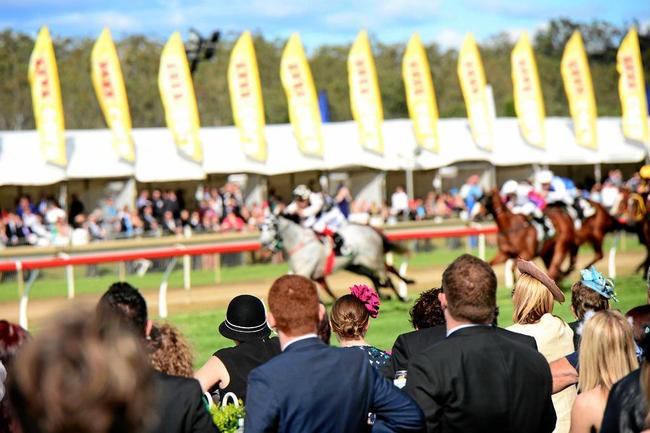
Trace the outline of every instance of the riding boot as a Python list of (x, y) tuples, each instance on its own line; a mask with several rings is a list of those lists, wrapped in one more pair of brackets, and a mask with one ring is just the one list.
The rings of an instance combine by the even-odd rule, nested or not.
[(334, 244), (333, 248), (336, 256), (340, 256), (344, 255), (344, 249), (345, 251), (344, 244), (345, 242), (342, 236), (340, 236), (336, 231), (331, 234)]
[(576, 210), (577, 216), (579, 220), (583, 220), (584, 218), (584, 211), (582, 207), (578, 201), (576, 200), (573, 204), (573, 208)]
[(544, 216), (540, 216), (532, 215), (532, 219), (539, 224), (542, 228), (544, 232), (544, 238), (548, 237), (549, 232), (550, 228), (547, 224)]

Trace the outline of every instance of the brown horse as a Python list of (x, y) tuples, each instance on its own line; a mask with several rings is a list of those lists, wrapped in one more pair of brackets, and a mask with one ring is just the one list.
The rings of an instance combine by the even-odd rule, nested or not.
[(628, 226), (628, 230), (636, 233), (640, 243), (646, 247), (646, 256), (643, 262), (636, 268), (636, 272), (642, 271), (645, 279), (647, 278), (650, 265), (650, 214), (648, 211), (648, 194), (630, 193), (624, 193), (625, 200), (622, 200), (620, 209)]
[(604, 257), (603, 248), (603, 242), (606, 234), (612, 232), (624, 229), (623, 225), (601, 205), (595, 202), (589, 201), (596, 211), (595, 214), (584, 220), (580, 229), (576, 231), (576, 237), (575, 242), (578, 247), (588, 242), (591, 244), (594, 250), (594, 259), (584, 268), (588, 268), (600, 260)]
[[(499, 230), (498, 237), (498, 253), (489, 263), (493, 265), (502, 263), (509, 259), (521, 258), (527, 260), (531, 260), (538, 256), (542, 258), (548, 270), (550, 277), (557, 281), (574, 269), (577, 255), (577, 247), (574, 241), (575, 235), (573, 222), (568, 214), (559, 207), (549, 207), (544, 212), (554, 225), (556, 232), (555, 236), (546, 240), (540, 245), (538, 241), (537, 231), (526, 216), (512, 213), (501, 200), (498, 191), (493, 190), (482, 198), (479, 202), (482, 208), (478, 213), (489, 214), (493, 216)], [(570, 258), (569, 270), (562, 272), (561, 266), (568, 254)]]

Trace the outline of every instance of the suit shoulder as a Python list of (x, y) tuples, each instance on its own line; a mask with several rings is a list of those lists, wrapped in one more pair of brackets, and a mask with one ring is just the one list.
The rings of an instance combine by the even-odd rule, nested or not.
[(190, 391), (199, 391), (201, 390), (199, 382), (195, 379), (186, 377), (169, 375), (161, 372), (158, 372), (156, 375), (157, 379), (162, 386)]

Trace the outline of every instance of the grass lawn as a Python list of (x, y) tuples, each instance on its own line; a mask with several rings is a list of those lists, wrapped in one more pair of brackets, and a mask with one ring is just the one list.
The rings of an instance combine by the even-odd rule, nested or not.
[[(225, 310), (213, 310), (215, 311), (170, 316), (169, 321), (179, 327), (187, 336), (195, 348), (195, 365), (200, 366), (215, 351), (220, 348), (230, 346), (232, 342), (224, 338), (218, 333), (217, 328), (225, 315)], [(367, 338), (370, 343), (380, 348), (389, 350), (399, 334), (412, 330), (410, 325), (408, 312), (411, 304), (406, 304), (396, 301), (384, 301), (381, 306), (379, 317), (371, 322)], [(635, 306), (647, 303), (647, 290), (644, 282), (639, 276), (620, 277), (616, 281), (616, 289), (619, 299), (619, 303), (612, 303), (612, 308), (619, 310), (624, 313)], [(509, 289), (499, 288), (497, 294), (500, 313), (499, 324), (504, 327), (511, 324), (512, 306)], [(568, 322), (575, 320), (570, 312), (570, 284), (562, 286), (568, 300), (562, 305), (556, 303), (554, 313)], [(336, 341), (334, 335), (331, 341)]]

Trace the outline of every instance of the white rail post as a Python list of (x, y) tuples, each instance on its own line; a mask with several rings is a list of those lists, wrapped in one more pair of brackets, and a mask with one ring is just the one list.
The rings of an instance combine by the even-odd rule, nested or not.
[[(191, 290), (191, 256), (187, 255), (183, 255), (183, 286), (185, 290)], [(181, 250), (185, 250), (186, 246), (182, 244), (177, 244), (176, 247)]]
[(176, 264), (176, 257), (172, 257), (165, 270), (161, 284), (159, 290), (159, 317), (165, 319), (168, 315), (167, 295), (168, 281), (169, 277)]
[(486, 259), (486, 237), (484, 233), (482, 233), (478, 235), (478, 255), (481, 260), (485, 261)]
[(616, 278), (616, 257), (617, 247), (621, 238), (621, 232), (617, 232), (611, 247), (609, 251), (608, 262), (608, 274), (609, 278), (614, 279)]
[(504, 281), (505, 287), (509, 289), (513, 288), (514, 284), (514, 276), (513, 272), (514, 264), (514, 260), (512, 259), (507, 259), (504, 265)]
[[(28, 330), (28, 319), (27, 312), (30, 290), (39, 274), (39, 269), (33, 269), (27, 281), (21, 294), (19, 305), (19, 325), (24, 329)], [(20, 272), (22, 278), (22, 265)]]
[[(408, 285), (404, 281), (400, 279), (398, 283), (398, 292), (401, 298), (406, 299), (408, 296)], [(405, 276), (408, 268), (408, 260), (405, 258), (403, 262), (400, 264), (399, 271), (399, 275), (403, 277)]]
[(126, 263), (123, 261), (119, 262), (118, 263), (118, 277), (119, 281), (125, 281), (126, 279)]
[[(74, 299), (75, 295), (74, 267), (71, 265), (67, 265), (66, 268), (67, 290), (67, 299)], [(65, 253), (60, 253), (59, 256), (64, 259), (68, 259), (70, 256)]]
[(221, 254), (217, 253), (213, 255), (213, 263), (215, 275), (215, 283), (219, 285), (222, 281), (221, 264)]

